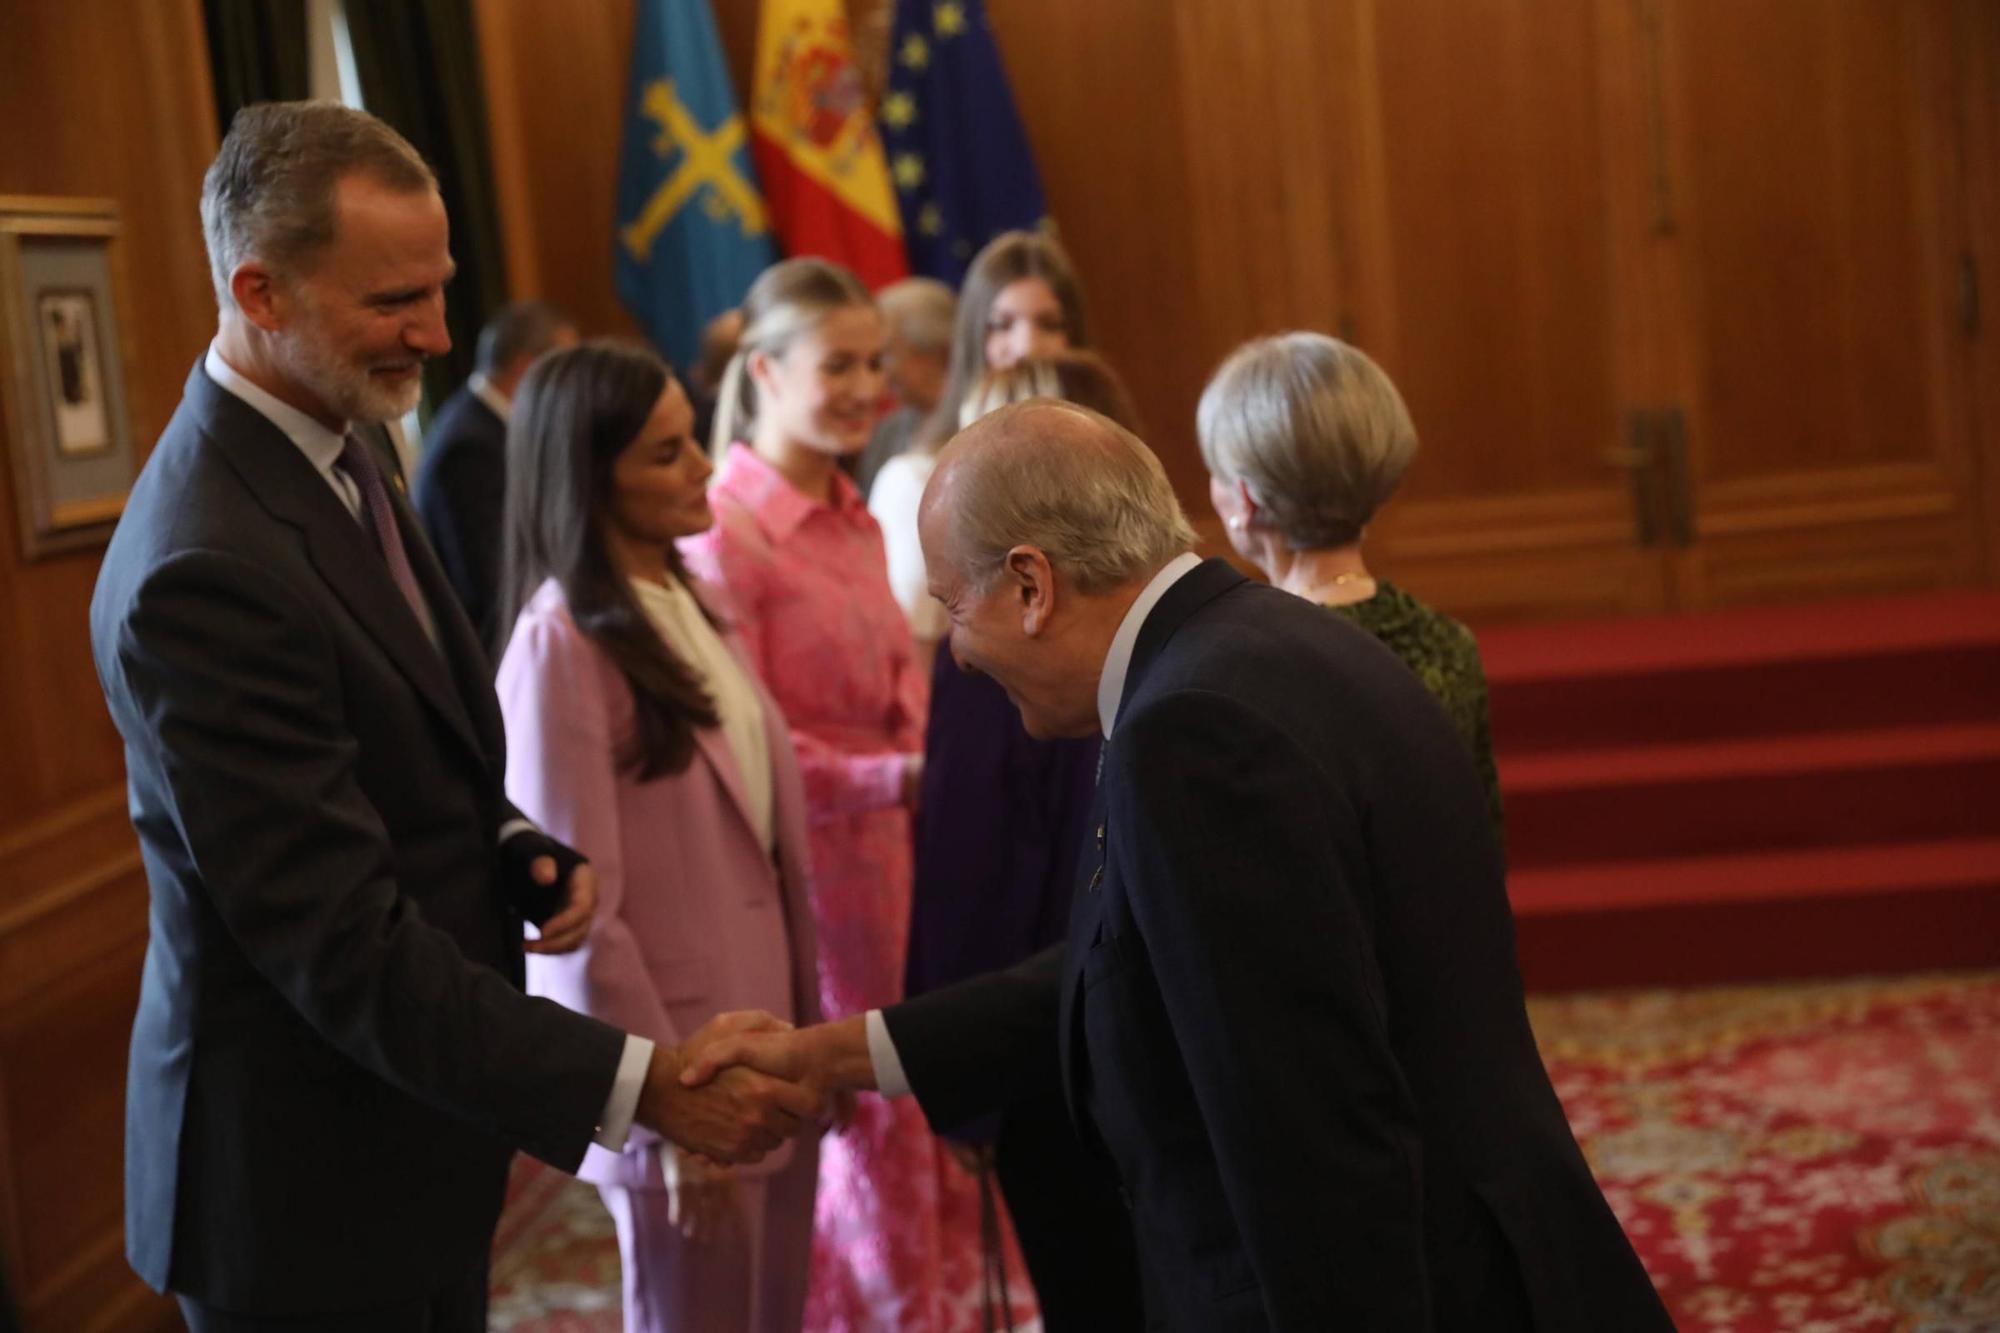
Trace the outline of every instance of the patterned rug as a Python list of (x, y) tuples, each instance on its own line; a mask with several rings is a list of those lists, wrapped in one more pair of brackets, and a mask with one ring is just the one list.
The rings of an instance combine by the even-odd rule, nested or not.
[(515, 1156), (507, 1202), (494, 1240), (489, 1333), (622, 1333), (620, 1263), (612, 1222), (595, 1189), (524, 1155)]
[(2000, 974), (1793, 986), (1640, 992), (1541, 999), (1531, 1005), (1546, 1061), (1593, 1168), (1683, 1330), (1717, 1333), (1966, 1333), (2000, 1329)]
[[(2000, 1329), (2000, 973), (1677, 991), (1649, 991), (1537, 998), (1530, 1009), (1553, 1078), (1601, 1182), (1682, 1329), (1690, 1333), (1987, 1333)], [(614, 1333), (619, 1329), (618, 1260), (608, 1217), (593, 1190), (520, 1158), (495, 1247), (492, 1329), (508, 1333)]]

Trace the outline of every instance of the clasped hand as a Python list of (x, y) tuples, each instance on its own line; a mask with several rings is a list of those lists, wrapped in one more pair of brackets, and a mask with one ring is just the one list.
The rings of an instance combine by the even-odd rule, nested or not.
[[(735, 1051), (737, 1042), (747, 1038), (772, 1039), (793, 1036), (790, 1024), (764, 1012), (751, 1011), (719, 1015), (677, 1048), (657, 1046), (640, 1096), (636, 1120), (681, 1148), (719, 1164), (755, 1163), (788, 1139), (817, 1124), (827, 1108), (826, 1084), (780, 1068), (774, 1072), (710, 1058), (711, 1048), (724, 1054)], [(684, 1077), (698, 1068), (700, 1079)]]

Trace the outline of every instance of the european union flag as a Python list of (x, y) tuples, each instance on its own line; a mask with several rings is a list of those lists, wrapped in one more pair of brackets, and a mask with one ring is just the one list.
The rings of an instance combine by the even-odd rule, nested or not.
[(716, 315), (740, 303), (752, 280), (775, 259), (766, 210), (754, 178), (744, 127), (707, 0), (641, 0), (636, 9), (628, 111), (616, 218), (616, 284), (620, 297), (671, 362), (682, 369), (694, 363), (702, 327)]
[(1046, 207), (1038, 175), (981, 0), (896, 0), (888, 77), (879, 116), (902, 217), (911, 270), (958, 285), (972, 256), (993, 236), (1012, 228), (1033, 228), (1045, 220)]

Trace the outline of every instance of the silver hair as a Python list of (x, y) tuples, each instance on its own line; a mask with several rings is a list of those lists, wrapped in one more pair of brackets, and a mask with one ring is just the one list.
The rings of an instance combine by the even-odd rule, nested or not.
[(1197, 544), (1195, 534), (1157, 457), (1137, 436), (1095, 411), (1053, 399), (1033, 399), (1001, 408), (958, 437), (941, 454), (932, 494), (950, 493), (950, 563), (976, 594), (989, 591), (1010, 549), (1024, 545), (1037, 548), (1085, 594), (1097, 594), (1148, 575)]
[(1292, 332), (1247, 342), (1224, 361), (1201, 394), (1197, 422), (1200, 450), (1210, 472), (1226, 484), (1242, 480), (1262, 512), (1261, 518), (1295, 551), (1337, 547), (1357, 542), (1366, 525), (1397, 488), (1417, 449), (1417, 434), (1405, 404), (1385, 372), (1363, 352), (1337, 339), (1312, 332)]
[(952, 345), (957, 299), (951, 287), (935, 278), (911, 277), (892, 283), (877, 293), (876, 299), (891, 336), (915, 350), (947, 353)]
[(229, 277), (244, 260), (258, 259), (280, 272), (299, 266), (334, 240), (337, 220), (336, 190), (341, 178), (364, 173), (395, 189), (413, 192), (437, 189), (436, 177), (418, 153), (400, 134), (372, 115), (329, 100), (251, 104), (236, 113), (204, 180), (199, 209), (218, 307), (226, 313), (235, 307)]

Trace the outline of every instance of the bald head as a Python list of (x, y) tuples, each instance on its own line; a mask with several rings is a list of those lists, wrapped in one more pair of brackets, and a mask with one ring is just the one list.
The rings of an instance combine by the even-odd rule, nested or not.
[(940, 454), (919, 518), (928, 563), (950, 567), (975, 593), (987, 591), (1010, 550), (1027, 545), (1044, 552), (1050, 565), (1087, 596), (1148, 578), (1164, 564), (1195, 546), (1195, 536), (1156, 456), (1138, 437), (1096, 412), (1058, 400), (1034, 399), (992, 412), (958, 434)]

